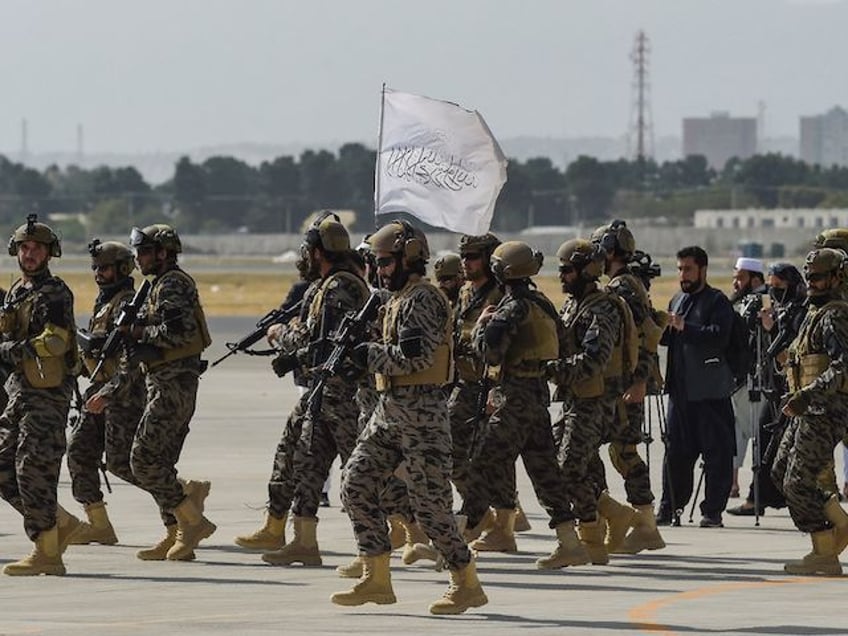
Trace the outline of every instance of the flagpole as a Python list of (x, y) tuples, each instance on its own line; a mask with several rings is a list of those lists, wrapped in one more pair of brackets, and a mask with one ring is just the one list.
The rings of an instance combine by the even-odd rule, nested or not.
[(376, 158), (375, 183), (374, 205), (375, 213), (375, 228), (376, 226), (376, 218), (378, 214), (380, 197), (381, 169), (381, 156), (383, 136), (384, 115), (385, 107), (385, 99), (386, 83), (383, 81), (381, 92), (381, 102), (379, 124), (377, 149)]

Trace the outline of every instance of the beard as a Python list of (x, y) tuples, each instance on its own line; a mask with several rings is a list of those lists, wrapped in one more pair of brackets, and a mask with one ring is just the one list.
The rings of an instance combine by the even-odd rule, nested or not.
[(692, 281), (685, 280), (680, 282), (680, 286), (681, 290), (685, 293), (692, 293), (697, 290), (700, 286), (701, 282), (700, 280)]

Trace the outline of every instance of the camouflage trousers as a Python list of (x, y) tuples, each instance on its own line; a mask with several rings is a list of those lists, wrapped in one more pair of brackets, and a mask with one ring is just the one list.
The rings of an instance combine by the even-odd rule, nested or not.
[(360, 555), (372, 556), (391, 552), (386, 515), (382, 500), (387, 481), (402, 462), (406, 465), (409, 498), (414, 517), (453, 571), (470, 563), (471, 553), (458, 531), (452, 511), (452, 492), (450, 483), (451, 443), (445, 391), (437, 387), (400, 387), (384, 393), (343, 470), (342, 483), (342, 500), (351, 519)]
[[(103, 501), (99, 471), (104, 451), (106, 456), (106, 467), (110, 472), (131, 484), (137, 484), (130, 466), (130, 455), (139, 420), (144, 410), (145, 393), (143, 384), (136, 383), (129, 387), (129, 399), (111, 399), (103, 413), (95, 414), (85, 411), (72, 426), (67, 446), (67, 463), (71, 478), (74, 499), (83, 505)], [(83, 395), (83, 403), (102, 388), (102, 383), (91, 384)]]
[(473, 423), (476, 413), (480, 387), (478, 383), (460, 382), (452, 391), (448, 404), (452, 445), (452, 452), (453, 466), (451, 476), (454, 485), (464, 501), (468, 497), (470, 462), (469, 458), (471, 442), (474, 436)]
[(337, 454), (343, 466), (349, 457), (356, 443), (358, 420), (360, 410), (354, 398), (354, 387), (339, 378), (335, 378), (326, 384), (320, 410), (314, 418), (308, 415), (303, 420), (301, 435), (294, 450), (293, 467), (296, 480), (291, 508), (294, 515), (300, 517), (315, 517), (318, 510), (322, 489)]
[(303, 393), (287, 419), (275, 451), (272, 470), (268, 485), (268, 494), (269, 498), (268, 511), (274, 517), (281, 518), (289, 512), (295, 492), (296, 482), (294, 476), (294, 458), (298, 442), (301, 437), (308, 393)]
[(824, 513), (824, 505), (833, 493), (822, 490), (819, 477), (824, 467), (833, 461), (834, 448), (845, 435), (848, 418), (848, 399), (842, 394), (830, 397), (829, 407), (820, 414), (807, 414), (792, 419), (782, 437), (772, 469), (772, 477), (779, 490), (784, 494), (793, 521), (799, 530), (810, 533), (828, 529), (831, 525)]
[[(382, 509), (387, 516), (398, 515), (409, 521), (414, 520), (408, 494), (406, 482), (398, 476), (398, 473), (406, 473), (405, 468), (402, 464), (387, 480), (383, 491), (380, 496)], [(379, 402), (380, 394), (375, 388), (361, 386), (356, 394), (356, 400), (360, 410), (357, 438), (365, 429)]]
[(0, 418), (0, 496), (14, 507), (23, 517), (25, 533), (34, 542), (42, 531), (50, 529), (56, 524), (57, 490), (62, 458), (66, 445), (66, 425), (72, 390), (70, 379), (56, 389), (35, 389), (24, 387), (20, 373), (13, 373), (5, 385), (10, 399)]
[(479, 433), (470, 468), (468, 494), (462, 510), (467, 515), (469, 527), (477, 526), (490, 506), (496, 509), (513, 509), (516, 505), (515, 462), (521, 457), (538, 499), (549, 515), (551, 528), (573, 519), (567, 485), (557, 462), (557, 455), (548, 408), (548, 386), (542, 379), (511, 379), (501, 384), (499, 389), (506, 399), (504, 406), (494, 411)]
[(642, 440), (642, 432), (645, 416), (643, 403), (626, 404), (622, 398), (616, 399), (615, 412), (610, 433), (608, 437), (610, 458), (614, 467), (624, 480), (628, 502), (634, 506), (651, 504), (654, 500), (650, 482), (650, 475), (646, 464), (639, 455), (638, 445)]
[(557, 460), (562, 471), (573, 514), (579, 520), (589, 522), (597, 519), (597, 501), (606, 484), (605, 479), (604, 467), (599, 455), (599, 449), (607, 433), (615, 411), (615, 400), (598, 396), (598, 398), (571, 398), (563, 404), (561, 417), (553, 424), (553, 434), (557, 449)]
[(188, 432), (190, 421), (195, 411), (198, 382), (198, 372), (176, 365), (164, 365), (151, 371), (145, 376), (146, 396), (146, 405), (137, 429), (130, 456), (131, 470), (138, 486), (151, 494), (159, 507), (163, 522), (167, 526), (177, 522), (172, 513), (185, 497), (182, 486), (178, 480), (176, 467)]

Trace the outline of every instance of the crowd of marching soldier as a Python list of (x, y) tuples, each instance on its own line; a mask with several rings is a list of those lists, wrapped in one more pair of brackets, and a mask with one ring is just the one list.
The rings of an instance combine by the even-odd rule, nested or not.
[[(528, 526), (517, 497), (515, 463), (520, 456), (556, 541), (550, 554), (535, 563), (541, 569), (607, 564), (611, 556), (665, 548), (657, 523), (671, 523), (692, 496), (694, 462), (703, 457), (706, 488), (701, 527), (720, 527), (733, 477), (734, 420), (765, 392), (767, 408), (758, 413), (760, 453), (750, 498), (734, 514), (786, 504), (798, 529), (811, 534), (813, 549), (800, 560), (785, 564), (787, 573), (840, 574), (839, 555), (848, 544), (848, 519), (834, 491), (832, 454), (848, 423), (848, 303), (845, 296), (848, 232), (830, 231), (820, 236), (801, 273), (789, 264), (776, 264), (769, 273), (770, 309), (737, 308), (737, 315), (750, 318), (744, 344), (758, 354), (737, 365), (734, 310), (728, 298), (707, 284), (708, 254), (695, 245), (676, 254), (680, 289), (664, 312), (652, 305), (648, 288), (660, 269), (637, 246), (627, 223), (617, 220), (561, 245), (556, 255), (564, 300), (560, 309), (533, 284), (544, 257), (522, 241), (500, 242), (493, 234), (461, 236), (457, 253), (438, 258), (428, 278), (429, 247), (423, 231), (404, 220), (386, 223), (353, 249), (347, 230), (334, 214), (322, 214), (304, 234), (298, 266), (301, 278), (284, 302), (223, 356), (247, 349), (265, 337), (272, 346), (274, 374), (288, 376), (302, 389), (273, 454), (264, 522), (255, 532), (235, 538), (235, 543), (273, 565), (321, 565), (317, 527), (323, 487), (336, 456), (342, 464), (341, 498), (352, 525), (357, 557), (336, 569), (340, 577), (358, 579), (351, 589), (331, 596), (335, 605), (394, 604), (389, 554), (402, 546), (404, 564), (430, 559), (449, 571), (449, 589), (429, 606), (433, 614), (456, 614), (488, 603), (475, 569), (477, 554), (517, 550), (516, 532)], [(176, 467), (194, 411), (203, 352), (211, 342), (194, 280), (177, 264), (182, 245), (176, 231), (164, 223), (132, 230), (129, 243), (91, 241), (89, 251), (98, 294), (87, 329), (75, 326), (72, 291), (49, 270), (49, 259), (61, 257), (61, 244), (52, 229), (32, 215), (11, 236), (8, 253), (17, 258), (21, 276), (6, 294), (0, 316), (0, 359), (7, 373), (8, 402), (0, 418), (0, 495), (20, 513), (34, 551), (3, 569), (6, 575), (65, 574), (62, 553), (70, 544), (118, 542), (107, 511), (98, 473), (104, 453), (106, 470), (151, 494), (160, 512), (165, 536), (136, 555), (143, 560), (194, 560), (196, 547), (217, 529), (203, 514), (211, 482), (178, 478)], [(649, 470), (639, 454), (647, 401), (665, 392), (669, 399), (662, 495), (656, 516)], [(88, 518), (83, 522), (56, 503), (61, 460), (66, 451), (74, 495)], [(626, 504), (611, 497), (600, 451), (604, 445), (625, 486)], [(741, 275), (737, 304), (760, 291)], [(660, 343), (668, 347), (668, 369), (663, 383), (658, 354)], [(742, 258), (736, 269), (749, 275), (757, 266)], [(77, 413), (66, 437), (66, 422), (74, 399)], [(83, 395), (76, 386), (80, 374), (90, 381)], [(132, 275), (137, 266), (143, 278), (137, 289)], [(462, 499), (454, 513), (453, 487)], [(733, 408), (732, 394), (748, 400)], [(289, 519), (295, 536), (285, 538)], [(560, 403), (551, 420), (550, 402)]]

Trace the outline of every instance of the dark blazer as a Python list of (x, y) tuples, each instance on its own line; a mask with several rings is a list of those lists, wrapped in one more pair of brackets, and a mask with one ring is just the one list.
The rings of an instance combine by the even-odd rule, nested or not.
[(661, 343), (668, 347), (666, 378), (666, 390), (673, 398), (694, 401), (728, 398), (734, 390), (733, 375), (727, 362), (725, 352), (729, 342), (733, 319), (731, 302), (721, 291), (707, 285), (700, 292), (693, 294), (679, 292), (671, 300), (668, 310), (684, 316), (684, 328), (681, 332), (668, 327), (663, 335)]

